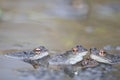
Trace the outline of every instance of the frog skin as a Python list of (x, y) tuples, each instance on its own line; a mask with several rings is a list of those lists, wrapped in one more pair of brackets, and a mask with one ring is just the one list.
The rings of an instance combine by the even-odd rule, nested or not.
[(77, 45), (77, 46), (68, 51), (65, 52), (65, 53), (57, 55), (58, 56), (55, 56), (49, 60), (49, 65), (73, 65), (77, 63), (78, 62), (83, 60), (83, 55), (84, 57), (87, 53), (88, 52), (87, 49), (86, 49), (80, 45)]
[(40, 59), (44, 57), (49, 55), (48, 51), (44, 46), (40, 46), (36, 48), (31, 51), (26, 51), (13, 53), (8, 53), (4, 55), (11, 58), (13, 58), (23, 60), (27, 60), (25, 59), (31, 60), (35, 60)]
[(120, 55), (114, 55), (110, 54), (103, 50), (98, 50), (95, 48), (91, 48), (90, 51), (90, 57), (95, 60), (99, 62), (110, 64), (116, 64), (120, 63)]

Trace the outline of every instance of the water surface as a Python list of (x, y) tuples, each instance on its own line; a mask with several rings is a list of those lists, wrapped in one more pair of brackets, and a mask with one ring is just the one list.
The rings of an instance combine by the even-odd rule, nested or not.
[[(120, 1), (118, 0), (107, 0), (103, 1), (99, 0), (95, 1), (96, 0), (88, 1), (76, 0), (76, 2), (71, 0), (64, 2), (64, 0), (58, 1), (60, 0), (49, 0), (51, 1), (43, 0), (37, 0), (33, 1), (31, 0), (27, 1), (21, 0), (0, 0), (0, 48), (0, 52), (1, 54), (13, 52), (20, 50), (25, 50), (32, 49), (41, 45), (43, 45), (50, 50), (58, 52), (63, 52), (70, 49), (78, 44), (82, 45), (88, 49), (92, 47), (95, 47), (101, 49), (101, 48), (105, 48), (110, 49), (110, 52), (120, 54), (120, 40), (119, 36), (120, 32)], [(1, 80), (9, 80), (10, 75), (14, 77), (14, 73), (11, 74), (11, 68), (7, 67), (9, 69), (5, 71), (6, 67), (2, 67), (0, 69), (4, 74), (1, 74), (0, 77), (8, 73), (7, 77)], [(1, 56), (0, 63), (0, 65), (3, 65), (3, 61), (5, 66), (12, 66), (7, 64), (10, 62), (5, 62), (4, 61)], [(13, 65), (17, 65), (16, 62), (12, 62)], [(9, 61), (7, 58), (5, 61)], [(119, 76), (118, 72), (116, 72), (118, 76)], [(120, 68), (117, 64), (118, 69)]]

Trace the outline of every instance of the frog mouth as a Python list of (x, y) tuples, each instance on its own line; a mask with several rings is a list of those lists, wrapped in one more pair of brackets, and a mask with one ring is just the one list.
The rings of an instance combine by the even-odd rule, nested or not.
[(32, 60), (40, 59), (44, 57), (49, 55), (49, 53), (47, 52), (42, 52), (44, 53), (36, 54), (35, 56), (28, 58)]
[(39, 54), (34, 54), (36, 55), (30, 57), (28, 56), (24, 56), (26, 57), (22, 56), (21, 57), (9, 55), (6, 54), (5, 56), (11, 58), (21, 60), (27, 59), (34, 60), (40, 59), (44, 57), (49, 55), (49, 53), (47, 52), (43, 52)]
[(74, 65), (75, 64), (78, 62), (83, 60), (83, 56), (84, 56), (89, 52), (87, 51), (83, 52), (77, 54), (79, 55), (76, 55), (67, 60), (66, 63), (67, 65), (67, 63), (70, 64)]
[(111, 60), (104, 57), (105, 58), (92, 54), (91, 53), (90, 57), (95, 60), (99, 62), (105, 63), (112, 64), (112, 61)]

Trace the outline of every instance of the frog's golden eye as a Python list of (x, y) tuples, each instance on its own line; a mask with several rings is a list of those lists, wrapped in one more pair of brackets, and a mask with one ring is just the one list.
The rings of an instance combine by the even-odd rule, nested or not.
[(72, 51), (76, 53), (77, 51), (78, 53), (78, 48), (73, 48)]
[(36, 47), (33, 51), (37, 54), (40, 54), (41, 53), (41, 49), (37, 48)]
[(103, 57), (106, 56), (106, 52), (104, 50), (100, 50), (99, 55)]

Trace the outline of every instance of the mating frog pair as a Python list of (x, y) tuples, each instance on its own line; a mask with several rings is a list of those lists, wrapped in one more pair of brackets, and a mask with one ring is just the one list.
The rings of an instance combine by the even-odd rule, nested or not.
[(120, 62), (120, 55), (115, 55), (117, 54), (114, 55), (110, 54), (103, 50), (97, 50), (96, 48), (92, 48), (91, 50), (90, 48), (90, 57), (95, 60), (102, 63), (112, 64), (116, 64)]
[(44, 57), (49, 55), (48, 51), (44, 46), (40, 46), (36, 48), (31, 51), (15, 52), (16, 53), (7, 53), (5, 56), (12, 58), (18, 59), (21, 60), (27, 60), (25, 59), (32, 60), (36, 60)]

